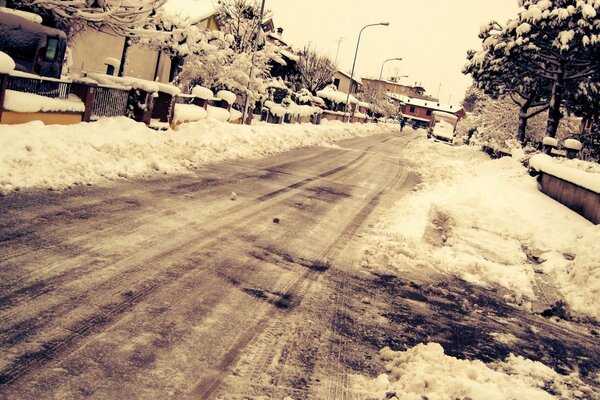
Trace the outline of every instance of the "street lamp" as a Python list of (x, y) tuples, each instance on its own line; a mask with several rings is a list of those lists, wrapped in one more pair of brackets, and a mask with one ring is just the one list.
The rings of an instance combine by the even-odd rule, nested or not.
[(381, 70), (379, 78), (380, 82), (382, 79), (382, 77), (385, 63), (388, 63), (386, 62), (395, 60), (399, 61), (402, 61), (402, 58), (391, 58), (386, 60), (382, 63), (382, 65)]
[[(350, 80), (350, 86), (348, 91), (346, 103), (345, 107), (345, 111), (349, 114), (349, 101), (350, 93), (352, 90), (352, 86), (355, 67), (358, 51), (360, 43), (361, 36), (364, 29), (371, 26), (388, 26), (391, 24), (388, 22), (380, 22), (382, 23), (377, 23), (365, 25), (360, 31), (359, 34), (354, 57)], [(348, 122), (350, 121), (350, 117), (348, 114)]]

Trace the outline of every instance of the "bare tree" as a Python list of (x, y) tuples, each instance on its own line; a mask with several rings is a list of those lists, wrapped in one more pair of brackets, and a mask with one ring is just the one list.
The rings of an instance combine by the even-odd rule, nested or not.
[(297, 65), (298, 73), (298, 78), (302, 86), (308, 89), (313, 93), (323, 89), (332, 82), (337, 69), (332, 60), (325, 56), (320, 55), (315, 50), (305, 49), (300, 56), (300, 59)]

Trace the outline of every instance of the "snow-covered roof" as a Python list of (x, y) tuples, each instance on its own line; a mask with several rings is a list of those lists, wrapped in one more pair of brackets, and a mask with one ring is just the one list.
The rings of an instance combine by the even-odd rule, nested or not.
[(218, 0), (168, 0), (164, 7), (164, 11), (168, 14), (186, 19), (193, 23), (200, 22), (207, 19), (216, 14), (219, 8)]
[(445, 112), (454, 114), (462, 109), (462, 107), (458, 105), (454, 105), (442, 103), (437, 101), (415, 98), (410, 97), (393, 93), (386, 93), (389, 97), (402, 103), (408, 105), (413, 105), (430, 109), (437, 110)]
[(290, 60), (297, 62), (300, 60), (300, 57), (296, 55), (291, 52), (284, 49), (280, 49), (280, 54), (284, 56)]
[(349, 79), (351, 79), (360, 84), (361, 82), (361, 78), (357, 76), (354, 76), (352, 79), (350, 74), (345, 72), (341, 70), (338, 70), (338, 74), (339, 73), (343, 75)]
[(276, 40), (289, 47), (291, 47), (291, 45), (278, 34), (274, 32), (268, 32), (267, 35), (268, 36)]

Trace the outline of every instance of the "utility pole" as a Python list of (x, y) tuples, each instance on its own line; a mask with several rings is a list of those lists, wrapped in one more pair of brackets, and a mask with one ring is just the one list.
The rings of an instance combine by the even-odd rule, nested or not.
[(339, 37), (339, 39), (335, 42), (338, 43), (336, 55), (335, 60), (335, 64), (337, 65), (338, 58), (339, 54), (339, 52), (341, 45), (345, 39), (345, 37)]

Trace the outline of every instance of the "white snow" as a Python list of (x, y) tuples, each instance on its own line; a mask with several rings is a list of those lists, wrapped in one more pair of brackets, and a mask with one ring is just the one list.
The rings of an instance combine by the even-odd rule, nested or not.
[(563, 147), (567, 149), (579, 151), (583, 148), (583, 146), (581, 142), (575, 139), (566, 139), (563, 144)]
[(409, 270), (424, 271), (428, 269), (457, 276), (472, 283), (485, 286), (500, 286), (514, 293), (509, 301), (527, 307), (536, 299), (532, 283), (536, 279), (535, 266), (527, 258), (526, 250), (538, 254), (554, 254), (558, 256), (540, 266), (549, 270), (548, 278), (557, 287), (571, 307), (578, 312), (600, 318), (600, 228), (539, 191), (535, 178), (531, 177), (517, 159), (507, 158), (492, 160), (472, 146), (450, 147), (420, 138), (409, 143), (403, 156), (421, 176), (423, 181), (414, 192), (402, 199), (367, 232), (364, 247), (364, 260), (370, 268), (396, 271)]
[(129, 77), (121, 77), (97, 73), (88, 73), (87, 77), (95, 81), (100, 84), (105, 85), (117, 87), (138, 89), (143, 90), (147, 92), (157, 92), (161, 89), (158, 83), (152, 81)]
[(15, 64), (14, 60), (7, 54), (1, 51), (0, 52), (0, 73), (6, 74), (10, 74), (14, 70), (16, 65)]
[(0, 12), (5, 13), (11, 14), (28, 20), (32, 22), (41, 24), (43, 21), (42, 17), (34, 13), (20, 10), (17, 10), (5, 7), (0, 7)]
[(545, 136), (542, 141), (543, 145), (547, 146), (558, 147), (558, 143), (557, 139), (551, 137)]
[(437, 121), (434, 126), (432, 130), (432, 135), (438, 137), (451, 140), (454, 138), (454, 126), (446, 121)]
[(362, 394), (361, 398), (383, 399), (388, 398), (387, 394), (394, 392), (396, 397), (403, 400), (441, 400), (445, 399), (502, 400), (524, 399), (531, 400), (574, 399), (585, 393), (593, 393), (593, 389), (582, 381), (576, 373), (566, 376), (560, 374), (541, 363), (529, 360), (519, 356), (510, 355), (505, 361), (486, 364), (480, 361), (462, 360), (445, 355), (443, 347), (436, 343), (418, 345), (403, 352), (395, 352), (386, 347), (380, 351), (380, 356), (386, 363), (385, 368), (386, 372), (373, 379), (369, 379), (362, 376), (352, 376), (353, 389)]
[(186, 122), (193, 122), (201, 120), (206, 119), (208, 114), (205, 109), (196, 105), (190, 104), (181, 104), (177, 103), (175, 106), (173, 122), (176, 124)]
[[(335, 103), (340, 104), (345, 104), (348, 98), (348, 94), (340, 91), (338, 91), (331, 87), (327, 87), (322, 90), (317, 92), (317, 95), (322, 98), (327, 99)], [(349, 98), (349, 104), (358, 104), (359, 102), (354, 96), (350, 95)]]
[(596, 193), (600, 193), (600, 173), (587, 172), (579, 169), (573, 168), (557, 162), (550, 156), (543, 154), (537, 154), (530, 158), (529, 163), (530, 167), (538, 171), (541, 171), (567, 181), (588, 189)]
[(216, 97), (221, 99), (225, 101), (230, 105), (234, 104), (237, 98), (235, 94), (230, 91), (225, 90), (221, 90), (217, 92)]
[(6, 90), (4, 105), (5, 110), (17, 112), (28, 112), (32, 113), (39, 112), (48, 112), (52, 111), (61, 112), (85, 112), (85, 106), (83, 102), (75, 95), (70, 95), (68, 99), (52, 98), (29, 93), (20, 92), (11, 90)]
[(191, 94), (195, 97), (205, 100), (210, 100), (214, 98), (214, 96), (213, 92), (209, 89), (205, 87), (201, 86), (195, 86), (192, 90)]
[(242, 112), (239, 111), (233, 108), (230, 111), (230, 116), (228, 121), (231, 122), (237, 121), (241, 119), (243, 116)]
[(229, 111), (223, 108), (213, 106), (209, 105), (207, 108), (207, 117), (211, 119), (223, 122), (225, 122), (229, 121), (230, 117), (231, 116)]
[(125, 117), (102, 119), (98, 122), (64, 126), (44, 125), (40, 122), (3, 126), (0, 150), (0, 193), (5, 194), (17, 189), (36, 188), (62, 188), (78, 184), (96, 184), (126, 177), (138, 177), (161, 173), (184, 174), (199, 166), (226, 160), (245, 158), (257, 158), (302, 147), (321, 145), (348, 138), (386, 133), (397, 129), (396, 125), (376, 124), (346, 124), (339, 122), (326, 122), (321, 125), (305, 124), (289, 124), (277, 125), (257, 122), (250, 126), (225, 123), (210, 119), (179, 125), (177, 130), (159, 133)]

